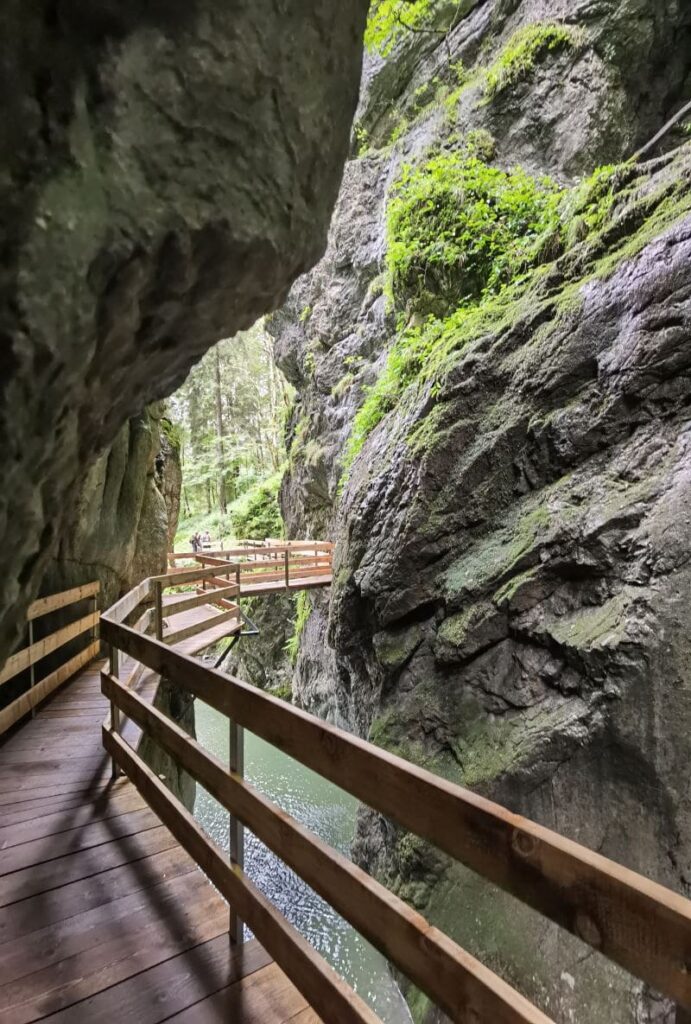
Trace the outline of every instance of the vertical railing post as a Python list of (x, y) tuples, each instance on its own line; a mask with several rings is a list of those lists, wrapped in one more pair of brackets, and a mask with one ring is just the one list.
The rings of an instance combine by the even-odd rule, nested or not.
[[(30, 675), (30, 685), (32, 689), (35, 685), (36, 667), (33, 658), (33, 652), (31, 652)], [(34, 624), (32, 619), (30, 619), (28, 624), (29, 634), (29, 645), (30, 651), (34, 643), (34, 630), (33, 628)], [(31, 711), (31, 717), (36, 718), (36, 710), (35, 706), (32, 706)]]
[(163, 618), (162, 595), (162, 585), (161, 581), (157, 580), (153, 582), (154, 610), (154, 634), (157, 640), (162, 640), (163, 636)]
[[(229, 720), (229, 771), (244, 777), (244, 729), (233, 720)], [(233, 815), (229, 813), (229, 852), (231, 865), (237, 865), (240, 869), (244, 869), (244, 832), (242, 823)], [(243, 939), (243, 923), (231, 905), (229, 919), (229, 935), (231, 943), (241, 943)]]
[[(109, 652), (109, 661), (110, 673), (115, 679), (119, 679), (119, 653), (118, 649), (111, 645)], [(111, 701), (110, 706), (110, 726), (111, 732), (119, 733), (120, 725), (119, 708)], [(119, 776), (119, 768), (113, 756), (111, 773), (114, 780)]]
[(241, 570), (240, 563), (236, 563), (235, 568), (235, 572), (236, 584), (238, 588), (238, 596), (240, 592), (241, 582)]
[(285, 584), (286, 591), (289, 589), (290, 579), (290, 574), (289, 551), (287, 547), (284, 553)]
[[(100, 636), (100, 623), (97, 618), (92, 628), (90, 636), (91, 642), (96, 642)], [(98, 593), (91, 596), (92, 614), (96, 615), (98, 612)]]

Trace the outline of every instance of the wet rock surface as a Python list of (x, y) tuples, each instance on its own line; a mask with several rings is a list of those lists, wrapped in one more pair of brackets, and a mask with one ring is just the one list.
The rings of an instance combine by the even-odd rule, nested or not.
[[(448, 96), (419, 110), (419, 88), (449, 62), (445, 43), (410, 38), (386, 61), (369, 61), (358, 117), (369, 138), (353, 144), (325, 259), (293, 288), (288, 304), (272, 320), (277, 356), (300, 393), (293, 419), (291, 469), (283, 490), (284, 509), (295, 534), (311, 530), (338, 538), (330, 609), (316, 611), (305, 630), (296, 686), (312, 696), (312, 709), (333, 708), (356, 732), (689, 895), (691, 882), (688, 736), (691, 711), (690, 647), (686, 611), (691, 591), (691, 360), (688, 343), (691, 326), (691, 154), (678, 135), (663, 146), (674, 151), (632, 171), (619, 190), (612, 227), (596, 241), (574, 238), (529, 294), (468, 341), (443, 376), (409, 387), (371, 432), (347, 473), (343, 461), (355, 415), (381, 373), (400, 327), (384, 296), (386, 195), (405, 162), (422, 160), (434, 146), (453, 150), (471, 130), (491, 131), (494, 162), (555, 175), (567, 185), (599, 164), (628, 158), (687, 96), (689, 12), (679, 4), (489, 3), (474, 5), (449, 38), (452, 57), (472, 69), (489, 65), (514, 30), (533, 21), (562, 20), (583, 34), (577, 48), (557, 53), (491, 103), (481, 103), (481, 79), (472, 80), (449, 107)], [(587, 1017), (624, 1024), (674, 1020), (670, 1006), (568, 936), (378, 816), (361, 811), (355, 856), (457, 940), (533, 998), (558, 1022)], [(430, 1024), (442, 1018), (411, 988), (407, 995), (416, 1020)], [(668, 217), (656, 217), (662, 193), (679, 201)]]
[(0, 433), (3, 457), (0, 509), (5, 555), (0, 593), (0, 656), (6, 654), (46, 568), (64, 537), (87, 469), (114, 443), (127, 420), (180, 384), (190, 366), (213, 344), (280, 304), (294, 278), (319, 259), (342, 172), (359, 79), (366, 0), (295, 2), (280, 10), (265, 2), (134, 3), (95, 5), (43, 2), (30, 6), (11, 0), (2, 10), (0, 77), (8, 103), (1, 132), (3, 157), (0, 198), (3, 226), (3, 269), (0, 278)]
[(243, 631), (248, 634), (240, 637), (221, 664), (222, 670), (262, 689), (280, 691), (282, 695), (289, 695), (292, 681), (293, 666), (285, 646), (294, 630), (295, 610), (295, 595), (275, 594), (256, 598), (244, 598), (241, 604), (242, 612), (247, 618)]
[(42, 591), (49, 593), (97, 579), (101, 586), (99, 606), (106, 609), (123, 593), (148, 576), (165, 573), (170, 539), (177, 527), (181, 481), (179, 454), (162, 429), (163, 411), (161, 403), (155, 403), (143, 414), (127, 422), (109, 451), (94, 463), (80, 486), (78, 497), (56, 556), (49, 564), (42, 581)]

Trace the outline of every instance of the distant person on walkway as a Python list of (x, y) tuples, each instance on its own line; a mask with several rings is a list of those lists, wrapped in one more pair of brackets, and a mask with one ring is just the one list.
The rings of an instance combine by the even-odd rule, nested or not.
[(201, 542), (200, 537), (198, 533), (194, 533), (190, 539), (191, 546), (194, 553), (196, 553), (200, 550), (201, 546)]
[(210, 547), (211, 545), (211, 538), (210, 534), (207, 529), (202, 536), (202, 541), (205, 546)]

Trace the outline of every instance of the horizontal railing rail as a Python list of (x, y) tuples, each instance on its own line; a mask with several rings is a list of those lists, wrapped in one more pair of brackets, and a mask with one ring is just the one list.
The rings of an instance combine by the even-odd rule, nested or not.
[[(103, 619), (103, 636), (113, 648), (122, 651), (297, 760), (519, 899), (684, 1007), (691, 1007), (691, 903), (680, 895), (494, 803), (187, 656), (122, 624), (109, 613)], [(547, 1021), (545, 1016), (466, 953), (407, 907), (280, 812), (147, 705), (127, 692), (115, 678), (105, 678), (102, 685), (114, 708), (131, 716), (207, 789), (323, 895), (446, 1011), (459, 1020), (472, 1010), (480, 1021)], [(270, 948), (271, 938), (249, 924), (319, 1013), (324, 1011), (311, 983), (292, 973), (290, 958)], [(113, 756), (128, 774), (139, 771), (117, 736), (104, 738)], [(222, 579), (232, 568), (214, 566), (210, 571)], [(359, 1016), (338, 1018), (331, 1012), (326, 1019), (361, 1020)], [(168, 576), (177, 581), (194, 569)], [(204, 851), (199, 862), (203, 868), (210, 855)], [(235, 909), (250, 924), (245, 909)]]
[(133, 783), (151, 808), (250, 928), (269, 953), (288, 975), (320, 1015), (331, 1024), (376, 1024), (379, 1019), (275, 908), (239, 867), (230, 863), (223, 852), (204, 832), (184, 805), (170, 793), (156, 775), (116, 732), (103, 728), (104, 748)]
[[(29, 671), (28, 689), (0, 710), (0, 736), (29, 713), (34, 713), (36, 706), (44, 700), (58, 687), (98, 655), (99, 649), (98, 631), (99, 627), (99, 617), (97, 601), (100, 586), (98, 582), (92, 582), (35, 600), (29, 607), (27, 614), (28, 636), (27, 645), (9, 657), (0, 673), (0, 687), (16, 679), (22, 673)], [(63, 625), (38, 639), (34, 639), (34, 624), (38, 619), (86, 601), (91, 604), (91, 611), (70, 623)], [(36, 668), (43, 659), (67, 646), (88, 633), (90, 641), (83, 649), (73, 654), (61, 664), (40, 678), (36, 679)]]
[(229, 559), (255, 560), (259, 558), (274, 558), (287, 552), (295, 555), (324, 554), (331, 555), (334, 549), (334, 543), (323, 541), (274, 541), (268, 542), (242, 545), (231, 548), (222, 548), (218, 549), (208, 548), (196, 553), (192, 550), (180, 552), (170, 552), (168, 556), (169, 561), (172, 565), (177, 561), (193, 558), (197, 554), (201, 554)]
[[(515, 991), (389, 891), (261, 795), (162, 714), (125, 688), (119, 681), (106, 673), (102, 675), (102, 691), (115, 705), (174, 758), (176, 762), (275, 853), (435, 1000), (454, 1020), (475, 1019), (504, 1024), (549, 1024), (549, 1019)], [(310, 954), (310, 968), (301, 963), (298, 976), (290, 975), (325, 1021), (346, 1020), (378, 1020), (371, 1012), (349, 999), (334, 1013), (334, 993), (339, 999), (342, 989), (329, 975), (313, 974), (314, 954)], [(229, 887), (229, 875), (243, 883), (247, 899), (241, 915), (280, 964), (283, 949), (271, 949), (275, 942), (276, 911), (256, 929), (254, 901), (256, 889), (226, 862), (217, 865), (216, 885)], [(149, 773), (119, 738), (114, 740), (106, 730), (103, 743), (124, 769), (141, 780)], [(174, 796), (158, 793), (159, 804), (179, 828), (180, 809)], [(197, 852), (209, 861), (214, 859), (213, 843), (197, 830), (194, 837)]]

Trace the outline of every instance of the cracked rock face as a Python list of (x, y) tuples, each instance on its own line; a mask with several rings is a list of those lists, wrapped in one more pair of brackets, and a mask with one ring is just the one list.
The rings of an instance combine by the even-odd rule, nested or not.
[[(691, 721), (691, 651), (687, 611), (691, 597), (691, 194), (691, 151), (687, 145), (631, 172), (618, 201), (616, 223), (596, 254), (578, 240), (545, 273), (544, 286), (468, 341), (440, 383), (411, 386), (372, 431), (344, 481), (341, 461), (356, 411), (381, 372), (398, 327), (383, 294), (386, 192), (405, 162), (421, 160), (432, 145), (458, 146), (453, 131), (491, 130), (498, 165), (554, 174), (566, 184), (599, 164), (627, 159), (680, 104), (690, 60), (688, 9), (676, 3), (511, 2), (471, 5), (451, 40), (452, 53), (470, 68), (492, 59), (513, 31), (532, 21), (563, 18), (588, 36), (578, 53), (558, 54), (492, 104), (482, 104), (471, 86), (453, 109), (442, 102), (413, 115), (423, 82), (438, 72), (448, 54), (428, 39), (408, 41), (386, 62), (368, 66), (358, 118), (369, 131), (370, 147), (347, 165), (325, 259), (292, 289), (288, 305), (272, 319), (278, 357), (299, 391), (284, 506), (293, 530), (338, 537), (330, 609), (318, 608), (305, 631), (295, 690), (306, 706), (329, 714), (375, 742), (569, 836), (687, 895), (691, 895), (691, 782), (688, 738)], [(562, 932), (373, 813), (361, 811), (355, 857), (464, 946), (539, 1003), (559, 1023), (584, 1017), (624, 1024), (673, 1021), (671, 1006)], [(438, 1024), (439, 1014), (412, 990), (409, 999), (417, 1024)], [(672, 215), (656, 220), (657, 202), (663, 194), (679, 200)], [(389, 146), (392, 122), (404, 125)], [(588, 80), (587, 103), (576, 100)]]
[(3, 267), (0, 278), (0, 430), (2, 461), (0, 520), (5, 551), (0, 598), (0, 659), (7, 653), (27, 604), (59, 542), (86, 470), (114, 440), (126, 420), (178, 386), (189, 368), (213, 342), (246, 327), (282, 302), (293, 279), (319, 259), (340, 180), (359, 83), (366, 0), (300, 0), (280, 8), (262, 0), (83, 4), (48, 0), (30, 6), (11, 0), (0, 15), (0, 79), (8, 108), (0, 130), (3, 156), (0, 197), (3, 231)]
[(143, 414), (128, 421), (120, 431), (110, 449), (93, 463), (80, 485), (78, 498), (68, 519), (55, 558), (51, 560), (42, 580), (42, 590), (48, 593), (78, 585), (86, 580), (98, 580), (101, 586), (99, 604), (106, 608), (123, 593), (147, 576), (165, 573), (168, 553), (177, 528), (181, 482), (179, 451), (170, 443), (161, 427), (164, 403), (154, 403)]

